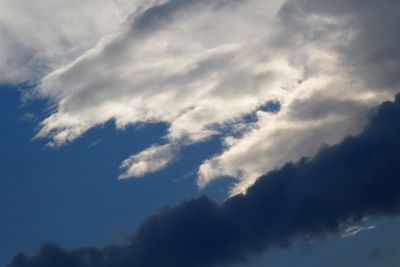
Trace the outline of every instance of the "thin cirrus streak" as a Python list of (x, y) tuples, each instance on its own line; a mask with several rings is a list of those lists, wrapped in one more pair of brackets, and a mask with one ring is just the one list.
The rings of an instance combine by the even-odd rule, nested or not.
[[(301, 157), (314, 155), (323, 144), (336, 144), (346, 136), (359, 133), (366, 122), (366, 112), (373, 106), (394, 95), (398, 83), (399, 57), (396, 35), (399, 19), (395, 11), (399, 9), (399, 3), (391, 0), (362, 2), (358, 0), (329, 2), (321, 0), (273, 1), (250, 0), (246, 1), (222, 0), (215, 1), (201, 0), (172, 0), (168, 1), (155, 1), (131, 14), (122, 26), (67, 64), (56, 68), (42, 79), (35, 92), (40, 96), (52, 99), (57, 109), (42, 122), (36, 138), (48, 138), (50, 145), (59, 146), (73, 141), (91, 128), (114, 119), (118, 128), (137, 123), (164, 122), (170, 125), (165, 137), (166, 143), (156, 144), (124, 161), (122, 178), (137, 177), (163, 169), (176, 159), (181, 147), (203, 141), (216, 135), (223, 136), (225, 147), (220, 154), (204, 161), (198, 172), (198, 184), (201, 188), (221, 176), (233, 176), (239, 181), (231, 193), (244, 192), (260, 175)], [(259, 108), (269, 101), (278, 101), (281, 107), (278, 113), (266, 112)], [(235, 137), (219, 129), (227, 124), (241, 133)], [(241, 118), (255, 112), (257, 120), (249, 123)], [(376, 24), (371, 17), (384, 16), (386, 20)]]

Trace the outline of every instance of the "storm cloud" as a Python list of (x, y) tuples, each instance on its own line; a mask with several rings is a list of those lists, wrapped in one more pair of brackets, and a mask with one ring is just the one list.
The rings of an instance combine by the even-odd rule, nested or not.
[(385, 102), (370, 112), (367, 125), (359, 136), (347, 138), (339, 144), (323, 148), (313, 157), (304, 158), (295, 163), (289, 163), (259, 178), (244, 195), (237, 195), (220, 204), (206, 197), (188, 200), (177, 206), (164, 208), (144, 221), (132, 237), (128, 245), (116, 245), (103, 248), (84, 248), (73, 250), (64, 249), (55, 244), (47, 243), (33, 256), (18, 254), (7, 267), (45, 267), (49, 266), (82, 267), (97, 266), (112, 267), (138, 266), (143, 267), (159, 267), (216, 266), (245, 261), (269, 248), (289, 246), (297, 241), (313, 239), (336, 233), (344, 226), (358, 222), (368, 216), (396, 216), (400, 211), (400, 190), (399, 159), (400, 141), (398, 134), (400, 130), (400, 95), (397, 95), (394, 102)]

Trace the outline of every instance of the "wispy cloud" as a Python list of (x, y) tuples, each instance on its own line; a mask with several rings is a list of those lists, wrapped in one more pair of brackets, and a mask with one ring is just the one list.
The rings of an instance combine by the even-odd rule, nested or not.
[(0, 83), (18, 83), (25, 82), (36, 83), (47, 73), (64, 65), (71, 62), (95, 45), (105, 35), (113, 33), (118, 29), (130, 13), (134, 12), (139, 1), (111, 0), (101, 0), (97, 1), (89, 0), (84, 2), (75, 0), (70, 1), (62, 0), (57, 1), (45, 0), (36, 2), (25, 1), (2, 0), (0, 6)]
[(347, 237), (351, 237), (357, 235), (362, 232), (366, 231), (375, 230), (376, 228), (376, 226), (375, 225), (365, 226), (354, 225), (349, 227), (344, 230), (341, 236), (345, 238)]
[[(50, 18), (51, 25), (61, 25), (40, 42), (17, 42), (25, 44), (31, 43), (28, 48), (34, 51), (48, 51), (43, 60), (33, 61), (43, 63), (52, 70), (41, 80), (35, 92), (40, 96), (50, 99), (56, 107), (53, 113), (41, 123), (37, 138), (49, 138), (49, 145), (60, 146), (73, 141), (91, 128), (113, 119), (120, 129), (130, 124), (164, 122), (169, 125), (165, 147), (175, 147), (161, 163), (159, 159), (166, 155), (164, 149), (155, 149), (155, 145), (127, 159), (122, 165), (124, 169), (123, 177), (138, 176), (164, 168), (176, 159), (180, 148), (219, 135), (223, 135), (225, 148), (222, 153), (204, 161), (198, 172), (198, 185), (204, 186), (221, 176), (233, 176), (239, 181), (233, 193), (245, 191), (260, 175), (304, 156), (314, 155), (325, 144), (336, 144), (347, 136), (359, 133), (364, 126), (369, 108), (393, 96), (399, 84), (399, 61), (397, 31), (400, 19), (395, 11), (399, 9), (399, 1), (336, 1), (308, 0), (289, 1), (281, 0), (266, 1), (256, 0), (241, 1), (229, 0), (172, 0), (162, 1), (135, 2), (128, 8), (120, 8), (124, 2), (103, 1), (81, 5), (75, 15), (79, 20), (80, 30), (70, 29), (71, 25), (60, 19), (70, 17), (68, 8)], [(271, 100), (279, 102), (281, 106), (280, 112), (275, 115), (258, 108)], [(242, 131), (234, 136), (219, 129), (228, 124)], [(59, 33), (64, 33), (68, 49), (60, 46)], [(26, 64), (17, 64), (20, 68), (6, 68), (24, 74)], [(25, 54), (13, 52), (9, 45), (3, 52), (11, 56)], [(241, 118), (256, 113), (255, 121), (247, 122)], [(379, 23), (375, 23), (374, 17), (386, 17)], [(35, 32), (23, 23), (22, 30)], [(7, 38), (15, 43), (22, 37)], [(17, 4), (5, 1), (12, 9)], [(26, 62), (26, 59), (16, 59), (11, 62)], [(27, 73), (21, 76), (30, 78), (35, 75)], [(122, 15), (112, 16), (111, 11)], [(9, 18), (8, 24), (16, 23)]]

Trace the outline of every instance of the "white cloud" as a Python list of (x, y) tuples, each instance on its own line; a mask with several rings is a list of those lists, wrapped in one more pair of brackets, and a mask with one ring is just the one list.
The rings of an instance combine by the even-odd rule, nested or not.
[[(50, 145), (60, 145), (74, 140), (90, 128), (112, 119), (116, 121), (118, 127), (122, 128), (131, 123), (152, 122), (165, 122), (170, 124), (167, 139), (174, 144), (184, 145), (205, 140), (218, 132), (216, 125), (220, 125), (237, 119), (271, 99), (278, 99), (287, 94), (287, 88), (293, 87), (301, 77), (299, 71), (290, 65), (284, 55), (277, 54), (264, 47), (270, 37), (274, 35), (274, 29), (263, 29), (264, 34), (260, 40), (259, 32), (266, 21), (271, 24), (279, 6), (275, 3), (262, 3), (255, 1), (250, 6), (239, 4), (223, 6), (214, 3), (195, 1), (189, 9), (186, 2), (180, 10), (173, 10), (178, 14), (169, 14), (168, 24), (153, 26), (151, 10), (133, 20), (132, 25), (128, 25), (124, 32), (103, 41), (72, 63), (51, 73), (44, 78), (38, 90), (40, 94), (56, 100), (58, 104), (57, 111), (44, 121), (37, 137), (51, 137)], [(143, 172), (138, 172), (129, 163), (139, 166), (142, 153), (132, 157), (136, 161), (127, 161), (122, 165), (129, 170), (125, 175), (142, 176)], [(145, 160), (146, 170), (153, 171), (160, 168), (148, 166), (152, 161)], [(267, 9), (272, 13), (265, 18)], [(203, 12), (195, 12), (198, 8)], [(151, 26), (145, 26), (144, 21)]]
[(374, 225), (366, 226), (362, 226), (354, 225), (356, 226), (351, 226), (347, 228), (343, 231), (342, 236), (344, 238), (351, 237), (357, 235), (362, 232), (367, 231), (375, 230), (376, 228), (376, 226)]
[[(203, 187), (213, 180), (223, 176), (230, 176), (235, 177), (240, 181), (231, 193), (243, 193), (259, 177), (269, 171), (279, 167), (290, 161), (296, 161), (305, 156), (312, 156), (324, 145), (339, 143), (345, 136), (354, 135), (360, 132), (366, 120), (368, 110), (391, 96), (385, 92), (365, 92), (355, 83), (349, 88), (350, 81), (338, 81), (334, 78), (322, 76), (318, 78), (311, 78), (299, 85), (294, 92), (282, 99), (282, 110), (277, 115), (259, 111), (257, 115), (258, 120), (252, 128), (242, 136), (233, 140), (228, 136), (229, 141), (223, 153), (205, 161), (200, 167), (198, 173), (199, 177), (198, 184)], [(345, 74), (337, 76), (343, 79)]]
[(126, 170), (120, 177), (122, 179), (132, 177), (140, 177), (145, 175), (149, 173), (155, 172), (161, 170), (167, 166), (176, 156), (176, 148), (170, 144), (164, 145), (155, 145), (147, 149), (142, 152), (127, 159), (122, 163), (121, 167)]
[[(169, 124), (165, 145), (155, 145), (127, 159), (122, 165), (125, 171), (122, 177), (141, 176), (164, 168), (178, 156), (180, 147), (202, 141), (217, 134), (224, 135), (225, 149), (221, 154), (205, 161), (199, 168), (199, 185), (204, 186), (221, 176), (232, 176), (239, 180), (234, 192), (243, 192), (259, 175), (306, 155), (312, 156), (323, 144), (333, 144), (350, 134), (355, 134), (362, 129), (369, 108), (393, 95), (395, 86), (400, 83), (395, 73), (399, 70), (400, 54), (393, 48), (398, 43), (383, 29), (390, 29), (399, 24), (395, 11), (396, 1), (385, 0), (386, 6), (368, 0), (360, 9), (355, 0), (342, 3), (308, 0), (291, 1), (179, 0), (145, 2), (148, 6), (140, 8), (136, 5), (121, 9), (121, 2), (104, 1), (93, 17), (85, 17), (85, 5), (78, 8), (80, 30), (59, 21), (63, 16), (55, 15), (50, 25), (61, 25), (62, 32), (67, 32), (70, 53), (60, 45), (59, 35), (52, 33), (41, 41), (33, 42), (29, 49), (47, 51), (52, 55), (38, 61), (55, 68), (41, 80), (36, 93), (53, 101), (57, 109), (41, 125), (37, 138), (48, 138), (50, 145), (59, 146), (73, 141), (91, 128), (114, 119), (119, 129), (134, 123), (164, 122)], [(280, 101), (282, 110), (277, 114), (267, 113), (258, 107), (271, 100)], [(370, 21), (371, 12), (384, 14), (389, 18), (378, 26)], [(28, 77), (35, 76), (19, 64), (9, 72)], [(228, 126), (240, 132), (238, 136), (231, 136), (220, 129)], [(246, 122), (242, 116), (256, 112), (257, 121)], [(31, 13), (27, 24), (38, 24)], [(108, 13), (111, 2), (115, 12), (116, 18)], [(12, 56), (9, 47), (0, 51)], [(124, 23), (128, 10), (135, 10)], [(63, 13), (65, 18), (72, 16), (67, 9)], [(105, 18), (113, 21), (109, 25)], [(23, 57), (18, 62), (26, 62)]]
[(1, 0), (0, 5), (0, 83), (10, 83), (31, 82), (39, 79), (47, 72), (71, 61), (96, 44), (102, 36), (114, 32), (134, 9), (138, 1), (118, 0), (89, 0), (85, 1), (73, 0), (42, 0), (38, 1), (22, 0)]

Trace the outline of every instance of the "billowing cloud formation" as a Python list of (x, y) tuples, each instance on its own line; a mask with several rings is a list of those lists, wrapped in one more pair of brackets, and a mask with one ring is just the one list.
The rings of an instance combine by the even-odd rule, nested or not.
[[(400, 19), (396, 12), (400, 7), (400, 2), (393, 0), (374, 1), (370, 0), (329, 1), (321, 0), (245, 0), (171, 0), (167, 1), (150, 1), (146, 6), (135, 10), (116, 32), (104, 38), (69, 64), (57, 67), (42, 79), (35, 93), (53, 100), (56, 109), (41, 125), (37, 138), (48, 138), (50, 145), (58, 146), (73, 141), (93, 127), (115, 119), (118, 128), (137, 123), (164, 122), (170, 125), (163, 144), (156, 144), (124, 161), (122, 177), (142, 176), (166, 167), (179, 153), (180, 147), (202, 141), (218, 134), (223, 136), (225, 147), (222, 153), (204, 161), (198, 172), (198, 185), (203, 186), (221, 176), (231, 176), (240, 180), (234, 192), (242, 192), (264, 173), (291, 161), (315, 154), (323, 144), (336, 144), (346, 136), (359, 133), (366, 122), (366, 113), (369, 108), (393, 96), (399, 83), (400, 55), (397, 49)], [(281, 111), (276, 114), (265, 112), (260, 107), (270, 100), (281, 102)], [(255, 112), (257, 120), (250, 123), (242, 117)], [(221, 130), (230, 127), (240, 133), (232, 136)]]
[[(282, 99), (282, 112), (275, 116), (262, 115), (254, 129), (241, 138), (235, 140), (222, 154), (204, 162), (199, 171), (199, 185), (205, 184), (216, 177), (228, 175), (241, 178), (242, 184), (236, 187), (236, 191), (241, 191), (252, 183), (261, 174), (291, 160), (298, 160), (301, 156), (315, 154), (322, 144), (337, 144), (345, 135), (353, 135), (359, 132), (365, 123), (366, 111), (372, 106), (394, 94), (399, 86), (400, 56), (398, 49), (397, 37), (399, 33), (400, 21), (395, 11), (400, 7), (399, 1), (386, 0), (382, 2), (353, 0), (347, 1), (297, 0), (286, 2), (279, 11), (278, 18), (279, 35), (274, 41), (282, 50), (278, 52), (286, 54), (291, 65), (301, 71), (303, 75), (297, 86)], [(388, 18), (383, 22), (376, 22), (381, 17)]]
[(373, 112), (363, 133), (355, 137), (349, 137), (339, 144), (320, 150), (314, 158), (302, 158), (298, 163), (290, 163), (261, 177), (248, 191), (246, 195), (237, 195), (220, 204), (205, 197), (189, 200), (173, 208), (166, 208), (144, 221), (127, 246), (110, 246), (102, 249), (88, 248), (73, 250), (65, 250), (54, 244), (46, 244), (32, 258), (22, 254), (17, 255), (8, 267), (41, 267), (50, 266), (87, 267), (91, 266), (118, 267), (132, 266), (149, 267), (182, 267), (219, 266), (245, 260), (250, 256), (261, 252), (270, 247), (291, 245), (294, 241), (316, 238), (332, 233), (337, 233), (344, 227), (358, 222), (367, 216), (398, 215), (400, 211), (400, 192), (399, 159), (400, 141), (398, 134), (400, 130), (400, 94), (394, 103), (386, 102)]

